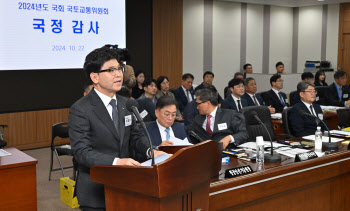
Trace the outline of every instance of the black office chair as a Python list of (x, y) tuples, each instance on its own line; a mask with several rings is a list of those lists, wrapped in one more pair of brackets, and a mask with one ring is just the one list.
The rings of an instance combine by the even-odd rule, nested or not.
[(6, 127), (9, 127), (6, 125), (0, 125), (0, 126), (2, 129), (2, 131), (0, 131), (0, 148), (2, 148), (6, 146), (7, 144), (7, 143), (4, 139), (4, 132)]
[(317, 95), (319, 98), (319, 104), (322, 105), (327, 105), (326, 98), (326, 92), (328, 88), (328, 86), (316, 86), (315, 89), (317, 93)]
[(295, 94), (299, 93), (296, 91), (292, 91), (292, 93), (291, 91), (289, 95), (290, 99), (290, 105), (292, 106), (296, 104), (296, 102), (294, 102), (294, 100)]
[[(51, 152), (50, 169), (49, 176), (49, 180), (51, 180), (51, 172), (61, 170), (63, 177), (65, 177), (64, 173), (64, 169), (73, 168), (73, 180), (77, 179), (76, 178), (76, 163), (73, 157), (72, 162), (73, 160), (73, 164), (74, 165), (70, 166), (63, 167), (60, 159), (59, 156), (65, 156), (63, 155), (70, 156), (74, 156), (73, 155), (71, 149), (69, 148), (62, 148), (57, 145), (56, 146), (54, 141), (56, 137), (65, 138), (69, 138), (68, 129), (68, 123), (66, 122), (61, 122), (63, 123), (58, 123), (53, 125), (52, 127), (52, 131)], [(60, 167), (61, 168), (57, 168), (53, 169), (53, 152), (55, 152), (55, 154), (59, 163)]]
[(291, 138), (295, 136), (294, 135), (293, 129), (292, 129), (290, 124), (289, 123), (289, 113), (292, 108), (293, 107), (289, 107), (285, 109), (282, 112), (282, 123), (285, 133), (291, 137)]
[(338, 128), (341, 129), (348, 127), (350, 127), (350, 109), (337, 109), (336, 112), (337, 112), (338, 120)]

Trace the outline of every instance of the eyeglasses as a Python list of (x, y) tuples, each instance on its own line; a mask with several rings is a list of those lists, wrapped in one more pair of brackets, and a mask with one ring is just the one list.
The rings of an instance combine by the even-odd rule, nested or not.
[(172, 117), (172, 118), (176, 118), (176, 113), (171, 113), (167, 112), (162, 114), (167, 118)]
[(302, 91), (304, 92), (308, 92), (314, 94), (316, 94), (316, 90), (309, 90), (307, 91)]
[(116, 68), (111, 68), (103, 70), (99, 70), (97, 73), (107, 72), (111, 75), (114, 76), (118, 73), (122, 71), (122, 68), (120, 67)]
[(208, 101), (203, 101), (201, 102), (196, 102), (197, 106), (198, 106), (203, 103), (207, 102)]
[(276, 80), (276, 82), (284, 82), (284, 80)]

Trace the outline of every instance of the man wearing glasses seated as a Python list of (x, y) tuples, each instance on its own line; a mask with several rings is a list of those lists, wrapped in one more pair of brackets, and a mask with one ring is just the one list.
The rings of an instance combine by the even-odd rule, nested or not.
[[(317, 128), (317, 124), (316, 119), (308, 116), (301, 116), (299, 113), (301, 109), (305, 112), (314, 116), (316, 116), (322, 120), (324, 120), (323, 113), (320, 105), (315, 103), (316, 96), (315, 85), (308, 81), (298, 82), (297, 89), (301, 98), (301, 102), (295, 104), (290, 111), (289, 116), (289, 121), (293, 131), (292, 131), (295, 136), (299, 137), (314, 134)], [(322, 123), (321, 123), (322, 130), (327, 130)]]
[(193, 130), (203, 141), (208, 140), (213, 140), (217, 142), (223, 143), (223, 148), (234, 148), (239, 145), (247, 141), (248, 136), (243, 115), (233, 110), (222, 109), (218, 107), (218, 94), (214, 91), (208, 87), (201, 89), (196, 91), (196, 97), (197, 108), (200, 114), (196, 116), (191, 124), (186, 127), (190, 130)]
[(170, 140), (172, 136), (182, 140), (184, 140), (186, 137), (189, 142), (190, 140), (186, 133), (185, 127), (182, 123), (175, 122), (177, 107), (177, 101), (170, 96), (163, 96), (158, 99), (156, 104), (156, 108), (155, 113), (157, 120), (147, 125), (146, 127), (150, 135), (151, 140), (154, 147), (161, 146), (170, 146), (174, 145), (174, 143)]

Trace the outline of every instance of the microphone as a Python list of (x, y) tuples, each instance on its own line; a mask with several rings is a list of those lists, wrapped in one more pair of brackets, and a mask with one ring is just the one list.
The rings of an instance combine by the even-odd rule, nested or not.
[(133, 113), (141, 125), (144, 130), (145, 130), (147, 138), (148, 138), (150, 146), (151, 154), (152, 163), (151, 165), (153, 166), (155, 162), (154, 159), (153, 145), (149, 134), (145, 124), (138, 110), (138, 103), (137, 101), (133, 99), (129, 99), (126, 103), (126, 106), (127, 110)]
[(273, 163), (277, 162), (281, 162), (281, 156), (278, 154), (274, 154), (273, 151), (273, 146), (272, 139), (268, 130), (265, 125), (258, 116), (257, 112), (256, 111), (252, 111), (251, 114), (252, 118), (256, 119), (259, 123), (260, 124), (263, 126), (267, 133), (270, 139), (271, 148), (270, 153), (271, 154), (264, 154), (264, 160), (267, 162)]
[(327, 143), (322, 143), (322, 148), (326, 150), (338, 150), (338, 144), (336, 143), (332, 143), (331, 140), (330, 130), (326, 124), (321, 119), (316, 116), (312, 115), (308, 113), (303, 110), (299, 110), (298, 114), (301, 116), (307, 116), (315, 119), (317, 123), (318, 126), (320, 122), (324, 125), (328, 132), (329, 142)]
[(192, 136), (197, 139), (201, 142), (204, 142), (204, 140), (196, 133), (191, 129), (186, 129), (186, 132), (191, 136)]

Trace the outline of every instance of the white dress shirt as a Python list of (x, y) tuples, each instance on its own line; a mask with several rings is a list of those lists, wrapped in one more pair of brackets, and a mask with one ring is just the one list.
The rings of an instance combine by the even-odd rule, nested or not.
[(255, 96), (257, 104), (260, 106), (260, 104), (257, 98), (256, 99), (256, 95), (254, 94), (247, 93), (251, 98), (253, 101), (255, 105), (254, 96)]
[[(190, 99), (189, 102), (191, 102), (193, 100), (190, 90), (188, 90), (188, 98)], [(185, 94), (185, 95), (187, 99), (187, 89), (185, 88), (181, 85), (182, 88)]]
[(232, 93), (231, 95), (236, 105), (237, 111), (239, 111), (238, 101), (236, 100), (240, 100), (239, 105), (240, 103), (240, 107), (243, 108), (242, 104), (241, 103), (241, 98), (236, 98)]
[[(158, 120), (156, 120), (156, 122), (158, 126), (161, 137), (162, 142), (163, 141), (167, 140), (166, 137), (166, 132), (165, 130), (166, 128), (159, 124)], [(171, 137), (175, 137), (174, 133), (171, 127), (169, 127), (170, 138)]]

